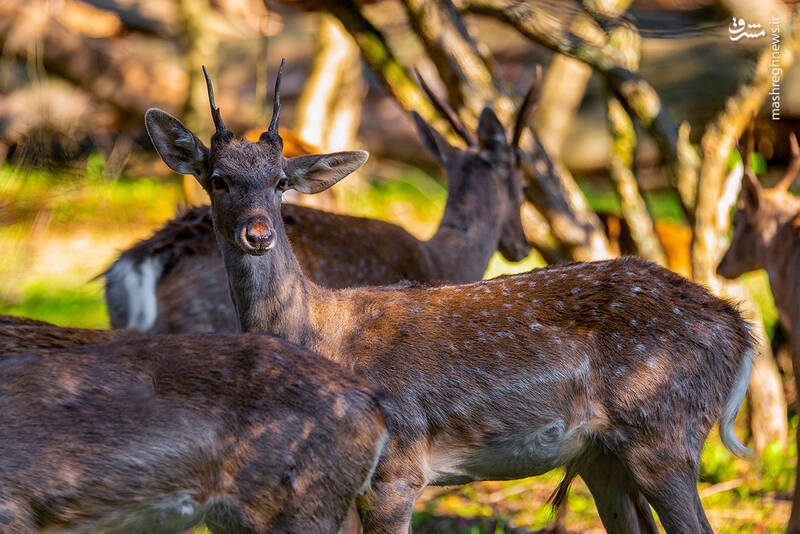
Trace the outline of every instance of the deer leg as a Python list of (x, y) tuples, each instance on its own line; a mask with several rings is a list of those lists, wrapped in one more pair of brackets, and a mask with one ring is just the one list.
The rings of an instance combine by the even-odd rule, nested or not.
[[(695, 455), (688, 451), (679, 451), (663, 448), (654, 451), (652, 445), (643, 443), (631, 445), (623, 451), (622, 458), (627, 465), (632, 479), (656, 511), (667, 534), (692, 533), (713, 533), (704, 512), (697, 489), (697, 482), (699, 450)], [(665, 438), (665, 442), (678, 444), (681, 440)]]
[(35, 534), (37, 531), (28, 513), (22, 511), (20, 507), (14, 504), (13, 501), (6, 501), (0, 500), (0, 532), (11, 534)]
[(638, 533), (657, 534), (657, 528), (648, 504), (629, 475), (625, 467), (615, 455), (606, 451), (592, 456), (588, 460), (582, 463), (578, 471), (591, 492), (605, 529), (610, 534), (634, 534)]
[(355, 502), (350, 508), (344, 521), (337, 534), (362, 534), (361, 519)]
[(405, 480), (401, 479), (390, 481), (373, 481), (373, 498), (368, 508), (362, 512), (362, 522), (364, 534), (407, 534), (411, 532), (411, 522), (413, 507), (422, 490), (417, 484), (412, 484)]
[(361, 511), (363, 534), (409, 534), (411, 530), (411, 522), (413, 507), (428, 482), (422, 467), (427, 450), (427, 445), (420, 443), (409, 446), (399, 446), (396, 441), (390, 440), (385, 447), (372, 479), (370, 488), (365, 496), (358, 501)]

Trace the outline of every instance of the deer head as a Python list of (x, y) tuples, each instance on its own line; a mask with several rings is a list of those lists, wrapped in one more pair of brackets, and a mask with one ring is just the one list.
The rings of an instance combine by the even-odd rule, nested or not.
[(275, 84), (273, 116), (268, 128), (256, 142), (236, 138), (225, 126), (215, 104), (212, 84), (204, 67), (212, 115), (216, 130), (211, 139), (210, 147), (206, 147), (193, 133), (176, 118), (158, 109), (149, 109), (145, 115), (147, 131), (164, 162), (177, 173), (194, 175), (211, 199), (213, 220), (219, 236), (246, 253), (254, 256), (263, 255), (276, 245), (276, 236), (286, 234), (275, 229), (283, 224), (279, 209), (283, 192), (290, 189), (305, 193), (315, 193), (325, 190), (361, 166), (369, 156), (365, 150), (309, 155), (287, 158), (283, 156), (283, 143), (278, 131), (280, 104), (280, 83), (284, 64), (283, 60)]
[(766, 267), (764, 260), (768, 255), (779, 227), (800, 212), (800, 200), (787, 191), (800, 169), (800, 150), (796, 137), (792, 133), (790, 140), (792, 151), (792, 159), (786, 173), (774, 188), (763, 189), (748, 163), (746, 164), (736, 211), (733, 217), (733, 233), (730, 246), (717, 268), (717, 273), (726, 278), (735, 278), (747, 272)]
[[(466, 142), (466, 149), (454, 147), (416, 112), (411, 111), (419, 136), (426, 149), (444, 167), (448, 180), (448, 191), (457, 192), (461, 189), (470, 189), (475, 195), (490, 195), (498, 211), (497, 221), (502, 221), (497, 246), (503, 256), (510, 261), (520, 261), (530, 253), (530, 246), (524, 234), (520, 211), (524, 198), (518, 150), (518, 146), (525, 118), (534, 101), (533, 97), (541, 75), (541, 68), (537, 66), (535, 79), (518, 112), (512, 137), (508, 139), (504, 128), (491, 108), (487, 105), (480, 114), (477, 132), (477, 141), (449, 105), (432, 91), (417, 72), (419, 83), (437, 109), (444, 115), (455, 131)], [(482, 189), (473, 185), (468, 188), (464, 183), (476, 173), (486, 180)]]

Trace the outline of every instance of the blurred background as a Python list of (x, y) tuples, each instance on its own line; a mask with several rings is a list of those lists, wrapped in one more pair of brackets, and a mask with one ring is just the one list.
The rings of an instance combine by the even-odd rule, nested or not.
[[(447, 192), (442, 173), (418, 141), (408, 110), (416, 109), (457, 144), (457, 138), (416, 85), (412, 72), (414, 66), (473, 129), (482, 106), (492, 104), (507, 126), (539, 63), (546, 69), (539, 99), (523, 141), (529, 204), (524, 207), (525, 232), (535, 249), (528, 259), (512, 265), (495, 256), (485, 277), (524, 271), (550, 262), (597, 259), (635, 253), (667, 266), (741, 302), (748, 316), (759, 324), (762, 345), (748, 403), (737, 429), (761, 454), (753, 465), (732, 458), (713, 435), (702, 458), (701, 495), (712, 525), (719, 532), (783, 532), (788, 519), (795, 466), (796, 393), (791, 363), (764, 273), (752, 273), (730, 284), (713, 273), (728, 240), (728, 211), (735, 201), (727, 182), (742, 160), (736, 145), (748, 127), (754, 140), (753, 168), (767, 187), (783, 176), (789, 157), (788, 132), (799, 130), (800, 69), (792, 67), (797, 48), (793, 2), (732, 0), (349, 0), (344, 2), (233, 0), (0, 0), (0, 312), (29, 316), (67, 326), (108, 328), (100, 275), (122, 249), (147, 236), (182, 209), (208, 201), (194, 181), (171, 173), (154, 152), (144, 129), (143, 113), (157, 106), (177, 116), (205, 141), (213, 130), (200, 65), (208, 67), (226, 126), (238, 134), (258, 137), (271, 115), (271, 86), (282, 56), (288, 61), (282, 84), (281, 132), (289, 154), (362, 148), (372, 152), (367, 166), (325, 194), (292, 200), (328, 210), (389, 220), (423, 239), (433, 234), (443, 211)], [(546, 504), (561, 475), (554, 472), (530, 480), (429, 489), (417, 507), (414, 532), (603, 532), (587, 489), (577, 482), (559, 519)], [(766, 35), (733, 40), (736, 17), (762, 26)], [(780, 69), (779, 117), (774, 118), (771, 97), (773, 69)], [(777, 67), (770, 51), (775, 26), (780, 36)], [(707, 229), (711, 239), (699, 244), (692, 237)]]

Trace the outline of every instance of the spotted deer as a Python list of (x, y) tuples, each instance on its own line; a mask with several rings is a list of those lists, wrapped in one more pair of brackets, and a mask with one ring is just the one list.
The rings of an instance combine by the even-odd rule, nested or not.
[[(465, 149), (454, 147), (414, 111), (412, 115), (423, 144), (444, 168), (448, 184), (448, 194), (445, 210), (435, 235), (427, 241), (418, 240), (399, 226), (379, 220), (334, 214), (311, 208), (290, 204), (281, 205), (283, 223), (302, 268), (315, 283), (333, 288), (391, 284), (402, 280), (468, 282), (481, 279), (495, 250), (511, 261), (518, 261), (529, 255), (530, 247), (523, 232), (520, 211), (523, 200), (515, 152), (520, 134), (514, 134), (513, 142), (490, 152), (479, 147), (492, 141), (480, 137), (492, 133), (487, 130), (478, 130), (478, 140), (443, 101), (419, 77), (422, 87), (466, 143)], [(152, 236), (123, 252), (106, 273), (106, 299), (112, 326), (132, 328), (152, 333), (213, 331), (232, 332), (236, 330), (236, 320), (228, 293), (225, 273), (213, 229), (210, 208), (205, 206), (193, 209), (169, 222)], [(518, 113), (516, 124), (520, 123), (534, 101), (528, 97)], [(538, 76), (528, 94), (532, 96), (538, 81)]]
[[(365, 533), (408, 533), (414, 502), (425, 486), (523, 478), (565, 465), (568, 473), (555, 498), (558, 503), (575, 475), (583, 477), (594, 497), (603, 523), (609, 532), (657, 531), (647, 502), (653, 505), (668, 533), (711, 532), (696, 488), (700, 451), (713, 424), (719, 420), (722, 442), (737, 455), (749, 452), (733, 434), (733, 423), (747, 388), (754, 349), (748, 326), (733, 306), (675, 273), (636, 258), (556, 266), (470, 284), (429, 287), (411, 284), (334, 290), (317, 285), (304, 274), (293, 252), (280, 213), (282, 192), (291, 188), (308, 194), (322, 191), (365, 163), (367, 152), (352, 151), (284, 159), (277, 129), (279, 117), (279, 73), (272, 121), (257, 143), (238, 139), (225, 127), (210, 91), (211, 110), (216, 130), (208, 148), (177, 119), (158, 109), (148, 110), (144, 119), (151, 139), (165, 163), (178, 173), (192, 174), (211, 195), (212, 216), (239, 324), (244, 332), (268, 332), (307, 347), (357, 372), (398, 400), (394, 425), (373, 479), (374, 500), (361, 512)], [(494, 153), (508, 151), (505, 131), (489, 107), (481, 113), (478, 130), (479, 150), (487, 170)], [(501, 191), (487, 190), (491, 202), (500, 202)]]
[[(762, 188), (749, 166), (745, 165), (742, 187), (733, 221), (733, 233), (730, 245), (716, 270), (719, 275), (732, 279), (752, 270), (766, 269), (780, 320), (789, 336), (795, 380), (800, 385), (800, 199), (787, 190), (800, 171), (800, 148), (794, 133), (791, 137), (792, 157), (788, 170), (776, 186), (770, 189)], [(788, 532), (794, 534), (800, 534), (800, 494), (797, 490), (800, 486), (800, 471), (798, 471)], [(800, 411), (800, 399), (796, 404)], [(796, 438), (800, 445), (800, 433)]]
[(31, 348), (16, 354), (3, 353), (0, 364), (0, 532), (18, 534), (41, 532), (132, 532), (173, 534), (203, 523), (214, 533), (337, 533), (358, 495), (365, 493), (387, 435), (388, 402), (372, 384), (340, 366), (291, 343), (270, 336), (197, 334), (169, 336), (150, 336), (114, 342), (48, 349)]
[(17, 353), (37, 349), (54, 349), (67, 348), (75, 346), (108, 342), (142, 337), (141, 333), (136, 331), (123, 329), (109, 330), (101, 330), (61, 327), (45, 322), (17, 316), (0, 314), (0, 361), (7, 356)]

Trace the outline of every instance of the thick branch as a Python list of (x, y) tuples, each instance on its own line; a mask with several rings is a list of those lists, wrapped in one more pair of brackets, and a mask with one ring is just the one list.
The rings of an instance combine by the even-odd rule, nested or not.
[[(622, 215), (628, 224), (632, 238), (640, 256), (664, 266), (668, 265), (667, 257), (656, 233), (652, 215), (640, 192), (639, 187), (634, 171), (634, 159), (636, 144), (636, 134), (632, 119), (618, 99), (613, 97), (608, 99), (607, 108), (612, 140), (612, 151), (610, 165), (610, 176), (620, 198)], [(612, 31), (608, 38), (609, 46), (619, 50), (625, 67), (634, 72), (638, 69), (641, 51), (641, 39), (634, 27), (622, 25)]]
[[(491, 16), (507, 23), (527, 38), (550, 49), (580, 60), (590, 65), (605, 78), (630, 114), (636, 117), (657, 142), (665, 159), (673, 170), (673, 175), (677, 175), (674, 168), (677, 157), (677, 127), (655, 91), (640, 75), (622, 67), (619, 52), (607, 45), (602, 47), (595, 46), (567, 31), (555, 20), (533, 4), (519, 0), (467, 0), (466, 9), (473, 13)], [(685, 213), (690, 216), (687, 199), (680, 199)]]
[(633, 122), (620, 103), (615, 97), (608, 100), (608, 114), (612, 138), (612, 152), (610, 164), (610, 176), (620, 198), (622, 215), (630, 227), (631, 237), (636, 245), (638, 253), (644, 258), (667, 267), (666, 255), (656, 233), (653, 222), (639, 189), (633, 170), (634, 153), (636, 138)]
[(419, 88), (406, 68), (396, 58), (383, 34), (363, 15), (358, 6), (353, 0), (345, 0), (334, 2), (325, 2), (321, 0), (303, 2), (303, 6), (329, 12), (338, 18), (344, 26), (353, 36), (361, 51), (363, 58), (380, 79), (384, 86), (404, 108), (417, 110), (423, 118), (444, 130), (448, 127)]
[(501, 87), (493, 77), (490, 67), (481, 55), (475, 42), (468, 33), (458, 12), (449, 0), (440, 0), (432, 2), (425, 0), (403, 0), (411, 27), (423, 43), (428, 55), (435, 65), (448, 91), (449, 100), (455, 109), (467, 108), (475, 117), (485, 104), (494, 100)]

